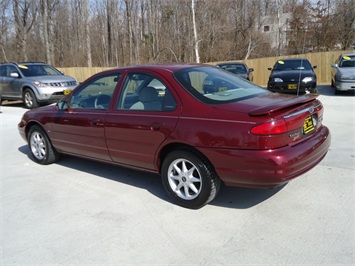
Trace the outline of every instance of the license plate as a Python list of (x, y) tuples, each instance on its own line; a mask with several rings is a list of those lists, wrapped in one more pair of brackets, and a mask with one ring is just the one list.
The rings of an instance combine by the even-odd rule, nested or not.
[(308, 116), (305, 120), (303, 126), (303, 130), (304, 134), (307, 134), (311, 132), (315, 129), (312, 118), (312, 116)]
[(288, 84), (288, 89), (297, 89), (297, 84)]
[(63, 92), (64, 95), (66, 95), (70, 94), (72, 90), (68, 89), (65, 89)]

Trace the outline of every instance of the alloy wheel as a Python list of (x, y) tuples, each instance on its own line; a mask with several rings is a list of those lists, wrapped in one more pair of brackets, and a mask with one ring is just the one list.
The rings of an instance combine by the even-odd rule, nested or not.
[(39, 160), (43, 160), (46, 155), (46, 146), (45, 141), (43, 137), (40, 133), (36, 132), (35, 133), (31, 135), (30, 144), (31, 150), (33, 155)]
[(185, 159), (175, 159), (170, 165), (168, 171), (168, 181), (171, 188), (178, 197), (185, 200), (191, 200), (196, 198), (200, 194), (202, 187), (202, 179), (199, 171), (197, 167), (191, 162)]

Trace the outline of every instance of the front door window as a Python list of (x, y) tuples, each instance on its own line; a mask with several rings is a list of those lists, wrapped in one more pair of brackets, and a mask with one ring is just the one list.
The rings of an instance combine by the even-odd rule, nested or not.
[(70, 108), (87, 109), (101, 109), (105, 110), (109, 108), (114, 91), (121, 75), (116, 73), (117, 74), (112, 74), (97, 78), (93, 80), (83, 88), (75, 92), (72, 96), (70, 102)]

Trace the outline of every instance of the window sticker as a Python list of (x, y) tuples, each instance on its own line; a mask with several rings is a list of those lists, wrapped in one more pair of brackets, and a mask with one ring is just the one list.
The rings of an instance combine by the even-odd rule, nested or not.
[(280, 60), (277, 62), (280, 64), (284, 64), (284, 61)]
[(24, 65), (18, 65), (18, 67), (24, 69), (28, 69), (28, 67)]
[(351, 57), (347, 56), (343, 56), (343, 59), (347, 60), (351, 60)]

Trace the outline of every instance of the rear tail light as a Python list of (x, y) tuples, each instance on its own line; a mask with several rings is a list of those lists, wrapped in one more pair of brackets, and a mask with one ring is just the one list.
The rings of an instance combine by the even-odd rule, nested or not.
[(266, 123), (260, 124), (256, 126), (251, 129), (251, 133), (258, 135), (273, 135), (280, 134), (284, 133), (288, 131), (288, 129), (286, 121), (283, 119), (277, 119), (279, 120), (274, 120)]

